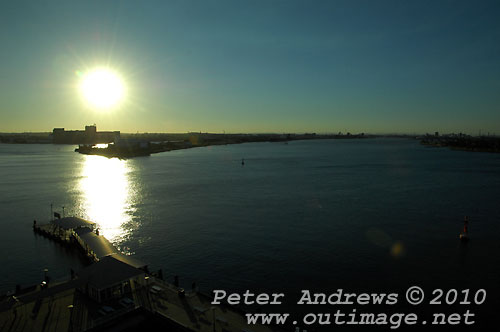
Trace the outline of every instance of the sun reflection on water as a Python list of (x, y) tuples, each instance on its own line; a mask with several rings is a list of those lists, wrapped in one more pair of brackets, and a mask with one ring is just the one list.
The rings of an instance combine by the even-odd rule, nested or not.
[(87, 155), (83, 164), (79, 186), (83, 196), (83, 207), (84, 213), (88, 219), (96, 223), (102, 235), (112, 242), (118, 242), (127, 236), (128, 231), (125, 226), (131, 221), (131, 212), (132, 190), (129, 175), (131, 168), (129, 161), (115, 158), (110, 159), (99, 156)]

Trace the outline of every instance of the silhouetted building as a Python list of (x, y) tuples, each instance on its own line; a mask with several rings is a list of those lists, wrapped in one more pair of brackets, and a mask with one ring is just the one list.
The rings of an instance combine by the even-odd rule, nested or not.
[(145, 271), (134, 267), (119, 259), (114, 255), (108, 255), (83, 270), (79, 275), (79, 279), (81, 283), (80, 289), (91, 298), (99, 302), (115, 298), (119, 298), (132, 291), (133, 288), (144, 283)]
[(89, 126), (85, 126), (85, 130), (77, 130), (67, 131), (63, 128), (53, 128), (52, 138), (54, 144), (89, 144), (110, 143), (120, 138), (120, 131), (104, 131), (98, 132), (95, 125), (91, 125)]

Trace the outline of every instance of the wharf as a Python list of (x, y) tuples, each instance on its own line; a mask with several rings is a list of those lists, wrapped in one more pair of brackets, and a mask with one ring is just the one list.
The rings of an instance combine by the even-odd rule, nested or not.
[(71, 233), (68, 232), (55, 224), (48, 224), (38, 225), (34, 224), (33, 227), (34, 232), (51, 239), (57, 242), (60, 242), (68, 244), (71, 242)]
[(277, 330), (268, 326), (257, 324), (248, 325), (245, 313), (238, 308), (224, 304), (212, 305), (212, 298), (197, 291), (194, 285), (190, 292), (178, 287), (178, 278), (175, 285), (164, 281), (162, 272), (150, 273), (146, 265), (131, 257), (122, 254), (94, 230), (95, 224), (83, 219), (70, 217), (56, 220), (47, 225), (33, 225), (34, 231), (62, 243), (81, 248), (92, 258), (92, 264), (74, 273), (67, 280), (59, 282), (47, 282), (29, 288), (19, 289), (9, 295), (0, 296), (0, 330), (12, 332), (37, 331), (43, 332), (48, 331), (105, 331), (158, 330), (190, 332), (270, 332)]
[(84, 255), (85, 259), (89, 262), (95, 262), (99, 260), (99, 257), (96, 252), (100, 253), (104, 251), (105, 243), (107, 240), (103, 243), (91, 242), (90, 246), (81, 239), (78, 234), (83, 230), (87, 230), (93, 233), (95, 223), (89, 221), (78, 217), (68, 217), (56, 219), (47, 224), (38, 225), (34, 220), (33, 227), (34, 232), (50, 239), (54, 241), (80, 250)]
[(153, 311), (183, 327), (186, 331), (213, 332), (213, 331), (220, 332), (240, 331), (255, 332), (270, 332), (275, 331), (268, 326), (257, 324), (249, 326), (243, 312), (234, 307), (227, 305), (211, 305), (213, 299), (207, 295), (194, 291), (187, 292), (181, 296), (179, 294), (179, 288), (163, 280), (157, 278), (153, 278), (149, 285), (149, 300)]
[(126, 263), (136, 267), (147, 268), (147, 265), (120, 253), (116, 247), (103, 236), (99, 234), (98, 229), (95, 229), (95, 223), (78, 217), (64, 217), (66, 218), (57, 219), (48, 224), (37, 225), (34, 221), (33, 228), (34, 232), (64, 245), (72, 247), (81, 251), (87, 262), (92, 263), (97, 262), (104, 257), (110, 255), (114, 255)]
[[(89, 281), (83, 276), (62, 284), (52, 285), (45, 289), (39, 288), (32, 292), (0, 300), (0, 331), (23, 332), (70, 331), (74, 332), (93, 331), (127, 331), (144, 329), (177, 332), (271, 332), (276, 330), (268, 326), (257, 324), (248, 326), (245, 315), (236, 308), (223, 304), (215, 306), (211, 304), (212, 299), (206, 295), (193, 291), (179, 294), (181, 289), (158, 278), (150, 276), (146, 278), (141, 275), (140, 281), (132, 283), (132, 287), (120, 297), (97, 301), (84, 292), (90, 286)], [(98, 269), (109, 269), (106, 264)], [(111, 274), (116, 278), (115, 271), (111, 270)]]

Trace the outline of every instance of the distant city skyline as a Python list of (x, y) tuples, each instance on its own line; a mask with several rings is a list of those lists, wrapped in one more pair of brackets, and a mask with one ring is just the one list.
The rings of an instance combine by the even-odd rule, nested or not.
[[(49, 132), (55, 127), (78, 129), (95, 122), (99, 130), (119, 130), (123, 132), (188, 132), (267, 133), (306, 132), (329, 133), (435, 133), (500, 134), (500, 3), (496, 1), (412, 1), (220, 1), (88, 1), (77, 3), (64, 1), (3, 3), (0, 8), (0, 132)], [(124, 100), (114, 109), (99, 111), (85, 103), (78, 88), (83, 73), (97, 67), (109, 67), (121, 75), (126, 89)]]

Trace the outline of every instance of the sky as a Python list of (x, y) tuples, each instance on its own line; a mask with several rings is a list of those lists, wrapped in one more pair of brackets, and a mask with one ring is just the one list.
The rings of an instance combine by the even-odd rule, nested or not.
[[(391, 133), (460, 132), (473, 134), (490, 132), (500, 134), (500, 1), (279, 1), (275, 0), (221, 1), (165, 1), (5, 1), (0, 4), (0, 132), (51, 131), (55, 127), (82, 129), (86, 125), (95, 123), (99, 130), (120, 130), (124, 132), (183, 132), (192, 131), (238, 133), (243, 132)], [(127, 89), (124, 98), (118, 106), (104, 111), (88, 105), (80, 91), (81, 73), (102, 66), (111, 68), (121, 76)]]

